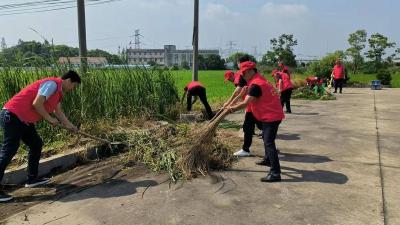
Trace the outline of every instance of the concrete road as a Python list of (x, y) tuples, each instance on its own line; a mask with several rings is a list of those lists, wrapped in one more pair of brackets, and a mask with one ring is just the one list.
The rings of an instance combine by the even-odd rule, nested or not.
[[(255, 157), (242, 158), (229, 170), (215, 173), (211, 176), (195, 179), (189, 182), (170, 185), (165, 183), (166, 176), (151, 174), (137, 178), (127, 178), (116, 180), (65, 197), (56, 202), (43, 203), (7, 219), (7, 224), (136, 224), (269, 224), (277, 225), (300, 224), (324, 225), (329, 224), (369, 224), (373, 225), (386, 224), (400, 224), (400, 164), (400, 151), (398, 147), (400, 140), (400, 89), (373, 91), (366, 89), (345, 89), (345, 93), (337, 96), (339, 100), (326, 102), (314, 101), (293, 101), (293, 112), (281, 125), (277, 142), (283, 171), (283, 181), (279, 183), (262, 183), (258, 180), (265, 175), (268, 168), (254, 165), (263, 155), (262, 141), (255, 137), (252, 151)], [(233, 114), (229, 120), (241, 122), (244, 114)]]

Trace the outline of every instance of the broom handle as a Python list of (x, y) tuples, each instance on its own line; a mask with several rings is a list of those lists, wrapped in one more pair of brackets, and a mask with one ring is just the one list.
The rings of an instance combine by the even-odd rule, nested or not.
[[(216, 120), (219, 120), (221, 116), (222, 117), (225, 117), (227, 115), (226, 110), (227, 109), (223, 108), (211, 119), (213, 120), (210, 120), (209, 124)], [(241, 98), (243, 93), (241, 93), (243, 92), (239, 93), (239, 95), (234, 98), (234, 100), (227, 106), (230, 106), (234, 104)]]
[(86, 133), (82, 131), (78, 131), (77, 133), (81, 135), (92, 139), (95, 140), (110, 144), (111, 142), (111, 141), (97, 137), (90, 134)]
[(214, 116), (209, 122), (210, 124), (212, 122), (223, 112), (224, 108), (222, 107)]

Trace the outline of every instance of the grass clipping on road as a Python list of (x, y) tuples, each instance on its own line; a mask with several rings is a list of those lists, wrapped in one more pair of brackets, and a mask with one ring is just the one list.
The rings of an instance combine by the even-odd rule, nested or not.
[[(211, 124), (206, 125), (199, 123), (197, 124), (171, 124), (163, 126), (147, 131), (136, 131), (121, 135), (113, 141), (123, 141), (129, 143), (128, 155), (127, 159), (137, 161), (143, 163), (150, 169), (156, 172), (161, 171), (168, 173), (169, 177), (174, 181), (181, 179), (189, 179), (195, 177), (200, 174), (205, 175), (211, 170), (217, 170), (230, 167), (234, 159), (231, 150), (236, 139), (236, 132), (224, 130), (217, 133), (215, 124), (212, 131), (207, 129)], [(203, 132), (204, 125), (209, 132)]]
[(194, 177), (198, 175), (198, 174), (205, 175), (209, 172), (210, 168), (225, 168), (229, 166), (232, 161), (232, 154), (220, 145), (219, 144), (220, 138), (215, 138), (218, 125), (222, 120), (228, 113), (227, 111), (223, 111), (213, 122), (207, 124), (200, 129), (192, 130), (190, 137), (190, 141), (181, 146), (180, 151), (179, 150), (181, 156), (179, 162), (178, 160), (178, 165), (182, 172), (185, 177)]

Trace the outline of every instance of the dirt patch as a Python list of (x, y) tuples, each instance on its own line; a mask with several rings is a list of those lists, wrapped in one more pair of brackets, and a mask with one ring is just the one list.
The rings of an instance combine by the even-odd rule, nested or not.
[(14, 201), (0, 204), (0, 221), (8, 217), (42, 202), (49, 202), (49, 204), (69, 194), (82, 191), (96, 185), (104, 183), (112, 179), (130, 178), (143, 175), (149, 172), (143, 164), (137, 164), (132, 161), (126, 160), (126, 154), (122, 154), (120, 155), (105, 159), (101, 161), (95, 161), (89, 162), (84, 165), (79, 166), (74, 169), (61, 174), (57, 175), (52, 178), (51, 184), (38, 188), (22, 188), (22, 186), (5, 186), (5, 190), (14, 196)]

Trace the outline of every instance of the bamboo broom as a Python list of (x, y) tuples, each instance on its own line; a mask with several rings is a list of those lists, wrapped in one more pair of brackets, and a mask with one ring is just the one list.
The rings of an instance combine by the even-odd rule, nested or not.
[[(195, 143), (191, 145), (191, 147), (182, 150), (182, 156), (178, 163), (179, 163), (185, 177), (190, 178), (198, 174), (206, 175), (209, 170), (209, 163), (210, 155), (213, 149), (213, 139), (215, 135), (216, 130), (219, 124), (230, 112), (228, 109), (223, 109), (223, 111), (211, 122), (206, 125), (198, 134), (199, 135), (193, 134), (197, 137)], [(229, 106), (236, 104), (246, 91), (244, 88), (241, 93), (231, 102)]]

